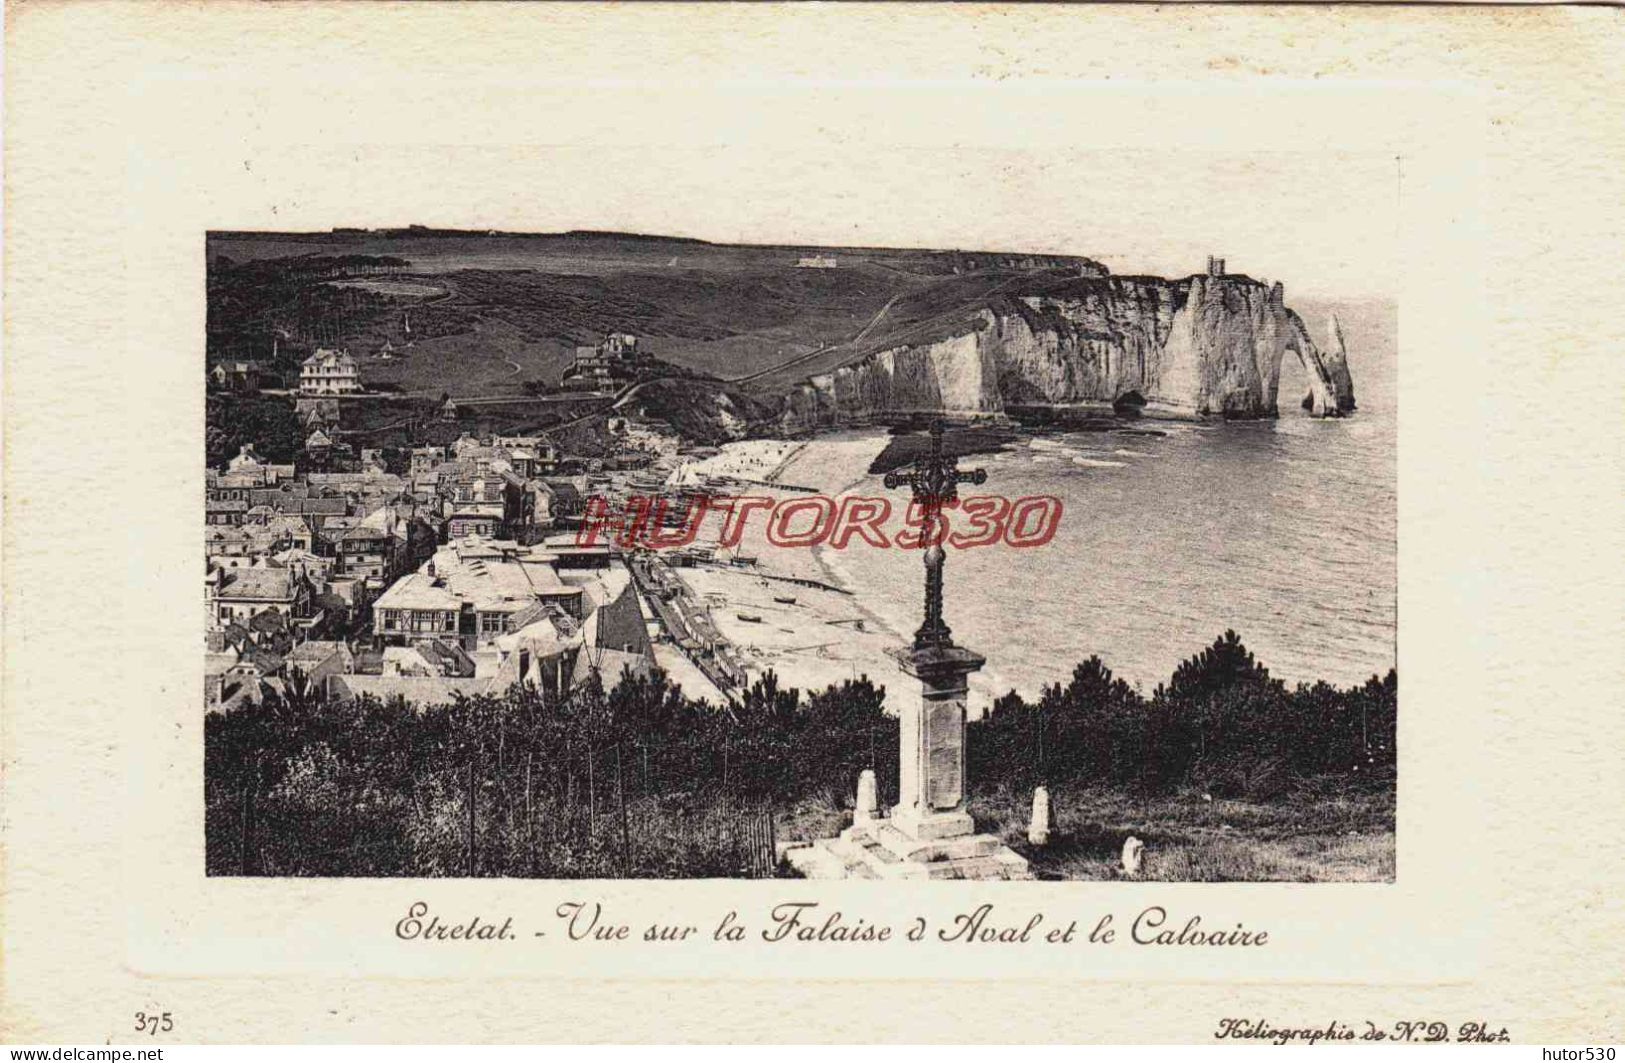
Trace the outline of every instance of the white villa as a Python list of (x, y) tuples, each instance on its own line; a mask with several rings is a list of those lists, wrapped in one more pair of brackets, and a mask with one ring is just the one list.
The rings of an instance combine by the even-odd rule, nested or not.
[(300, 393), (307, 395), (333, 395), (354, 394), (363, 390), (356, 364), (347, 352), (324, 349), (320, 349), (302, 362), (300, 378)]

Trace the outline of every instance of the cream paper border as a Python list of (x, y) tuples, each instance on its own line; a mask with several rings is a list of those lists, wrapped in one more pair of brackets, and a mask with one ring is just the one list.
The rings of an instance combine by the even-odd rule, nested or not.
[[(1625, 945), (1620, 903), (1620, 461), (1618, 332), (1597, 284), (1619, 263), (1619, 201), (1600, 194), (1621, 170), (1619, 15), (1608, 11), (1058, 8), (765, 8), (27, 4), (8, 11), (4, 1013), (7, 1039), (129, 1040), (135, 1010), (174, 1012), (174, 1040), (704, 1039), (1205, 1041), (1228, 1015), (1292, 1024), (1481, 1020), (1533, 1041), (1619, 1038)], [(915, 149), (1025, 165), (1072, 149), (1395, 155), (1400, 240), (1400, 777), (1398, 881), (1392, 885), (1215, 885), (213, 880), (202, 877), (200, 598), (202, 232), (407, 222), (478, 225), (548, 193), (504, 166), (562, 150), (682, 149), (739, 142), (782, 147), (787, 159)], [(773, 902), (808, 899), (899, 928), (992, 902), (1001, 913), (1122, 921), (1148, 904), (1271, 931), (1270, 948), (1208, 952), (1068, 946), (565, 945), (555, 929), (554, 905), (597, 898), (636, 929), (654, 920), (710, 927), (729, 908), (754, 927)], [(549, 938), (463, 949), (397, 942), (392, 925), (419, 898), (446, 915), (507, 916)], [(694, 210), (729, 211), (718, 191), (672, 183)]]

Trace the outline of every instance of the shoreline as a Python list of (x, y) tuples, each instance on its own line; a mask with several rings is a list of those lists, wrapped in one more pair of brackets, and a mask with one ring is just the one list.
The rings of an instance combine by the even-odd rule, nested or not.
[[(869, 607), (855, 587), (855, 581), (849, 573), (842, 572), (828, 557), (828, 545), (821, 543), (811, 549), (811, 557), (829, 583), (842, 589), (852, 596), (856, 608), (876, 624), (878, 628), (896, 638), (900, 646), (908, 643), (911, 636), (897, 630), (892, 624)], [(828, 489), (827, 493), (837, 498), (852, 492), (868, 475), (866, 465), (864, 471), (859, 472), (850, 479)], [(884, 444), (876, 452), (877, 456), (884, 448)], [(809, 446), (815, 441), (808, 440)]]
[[(1093, 518), (1088, 528), (1067, 525), (1053, 549), (1012, 568), (981, 551), (951, 558), (947, 615), (957, 640), (990, 656), (988, 664), (971, 678), (972, 717), (1012, 689), (1031, 701), (1050, 683), (1066, 684), (1077, 662), (1099, 655), (1118, 677), (1148, 691), (1229, 627), (1289, 682), (1327, 682), (1339, 687), (1357, 685), (1391, 667), (1393, 623), (1381, 610), (1393, 592), (1347, 568), (1381, 546), (1381, 528), (1361, 525), (1328, 541), (1314, 520), (1290, 519), (1270, 537), (1256, 534), (1257, 515), (1217, 510), (1216, 520), (1228, 521), (1225, 563), (1264, 574), (1239, 597), (1213, 589), (1224, 574), (1186, 522), (1168, 517), (1155, 524), (1167, 551), (1180, 551), (1200, 573), (1171, 589), (1164, 567), (1143, 551), (1139, 497), (1151, 486), (1151, 498), (1189, 485), (1192, 468), (1233, 475), (1267, 468), (1267, 481), (1301, 485), (1323, 466), (1338, 474), (1343, 449), (1321, 454), (1322, 422), (1304, 417), (1246, 424), (1112, 424), (1109, 429), (1019, 430), (1002, 446), (991, 433), (963, 438), (955, 457), (985, 452), (990, 473), (1016, 493), (1055, 490)], [(827, 545), (785, 550), (748, 531), (738, 551), (756, 564), (700, 577), (729, 637), (754, 675), (775, 667), (788, 685), (816, 689), (863, 673), (892, 690), (913, 691), (890, 652), (909, 645), (921, 611), (920, 559), (903, 550), (865, 554), (861, 539), (839, 556)], [(872, 470), (909, 455), (906, 445), (877, 462), (899, 439), (882, 426), (857, 426), (781, 440), (752, 441), (769, 457), (758, 461), (749, 493), (794, 498), (793, 484), (834, 497), (889, 497), (895, 514), (906, 493), (882, 491)], [(1298, 538), (1303, 571), (1331, 570), (1354, 588), (1340, 604), (1311, 607), (1344, 633), (1332, 642), (1305, 638), (1301, 621), (1266, 597), (1286, 585), (1262, 566), (1280, 566), (1282, 533)], [(1084, 548), (1113, 550), (1117, 568), (1066, 589), (1055, 581), (1080, 579), (1063, 553)], [(800, 590), (771, 577), (806, 578), (842, 591)], [(1016, 608), (989, 599), (1007, 594), (1026, 604)], [(1079, 614), (1092, 617), (1088, 629), (1074, 630)], [(1337, 437), (1351, 447), (1370, 435)], [(1278, 462), (1278, 452), (1299, 460)]]
[[(906, 642), (868, 603), (847, 573), (818, 554), (818, 548), (782, 549), (767, 543), (763, 525), (751, 523), (737, 549), (738, 556), (753, 558), (755, 565), (703, 564), (678, 570), (697, 598), (706, 603), (718, 633), (732, 646), (751, 681), (772, 669), (782, 685), (812, 693), (862, 676), (890, 691), (901, 690), (906, 677), (886, 651)], [(788, 442), (775, 440), (752, 441), (729, 448), (739, 460), (768, 455), (772, 468), (764, 462), (751, 469), (752, 492), (792, 498), (809, 489), (836, 496), (862, 481), (872, 460), (886, 444), (887, 436), (869, 429)]]

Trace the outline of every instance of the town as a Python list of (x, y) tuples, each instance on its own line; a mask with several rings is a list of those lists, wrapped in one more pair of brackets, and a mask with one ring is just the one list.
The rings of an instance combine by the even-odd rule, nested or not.
[[(221, 468), (207, 469), (205, 509), (206, 709), (220, 713), (297, 687), (341, 701), (367, 696), (425, 706), (528, 683), (560, 697), (593, 675), (608, 689), (626, 673), (648, 676), (657, 668), (722, 701), (748, 680), (748, 670), (719, 632), (706, 603), (676, 570), (688, 566), (751, 570), (757, 559), (740, 551), (737, 534), (706, 542), (689, 534), (682, 549), (653, 554), (577, 532), (590, 506), (669, 503), (673, 522), (714, 491), (779, 487), (770, 480), (703, 473), (721, 450), (686, 445), (671, 426), (634, 413), (605, 419), (610, 453), (592, 458), (565, 453), (546, 433), (461, 435), (449, 444), (374, 449), (345, 442), (330, 400), (365, 392), (355, 359), (342, 350), (319, 349), (303, 361), (294, 397), (309, 431), (293, 463), (269, 462), (248, 442)], [(599, 345), (579, 348), (566, 378), (609, 392), (617, 385), (611, 369), (637, 356), (637, 337), (613, 332)], [(215, 388), (258, 393), (267, 382), (253, 363), (221, 362), (210, 375)], [(446, 402), (442, 422), (456, 415), (455, 403)]]

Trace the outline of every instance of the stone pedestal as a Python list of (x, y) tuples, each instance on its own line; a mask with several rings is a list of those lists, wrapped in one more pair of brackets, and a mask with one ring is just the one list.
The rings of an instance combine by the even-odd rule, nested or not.
[(899, 650), (892, 654), (904, 671), (921, 681), (920, 696), (906, 700), (899, 715), (900, 733), (899, 801), (892, 814), (893, 825), (911, 837), (927, 840), (948, 839), (974, 833), (976, 827), (965, 809), (965, 737), (968, 676), (986, 663), (984, 657), (963, 648), (950, 646)]
[(860, 809), (852, 825), (836, 838), (786, 848), (785, 857), (800, 873), (812, 878), (1031, 879), (1028, 862), (990, 834), (979, 834), (966, 808), (965, 736), (967, 677), (985, 662), (981, 655), (950, 645), (901, 650), (894, 653), (902, 668), (922, 682), (919, 696), (905, 700), (899, 714), (900, 738), (899, 801), (888, 819), (876, 819), (864, 814), (860, 782)]

